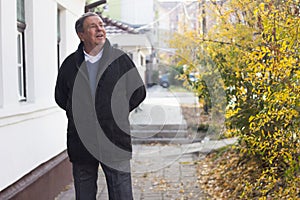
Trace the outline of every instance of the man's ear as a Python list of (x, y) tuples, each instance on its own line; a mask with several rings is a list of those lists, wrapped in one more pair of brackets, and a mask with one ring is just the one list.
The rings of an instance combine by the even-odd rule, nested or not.
[(84, 41), (83, 33), (81, 32), (77, 32), (77, 34), (81, 41)]

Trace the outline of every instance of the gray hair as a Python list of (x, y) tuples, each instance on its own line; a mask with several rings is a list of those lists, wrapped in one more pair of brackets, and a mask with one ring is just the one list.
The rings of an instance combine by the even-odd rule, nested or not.
[(76, 22), (75, 25), (75, 29), (78, 34), (78, 32), (82, 32), (84, 31), (83, 28), (83, 24), (86, 18), (92, 16), (97, 16), (101, 18), (99, 15), (93, 12), (86, 12), (88, 13), (84, 13)]

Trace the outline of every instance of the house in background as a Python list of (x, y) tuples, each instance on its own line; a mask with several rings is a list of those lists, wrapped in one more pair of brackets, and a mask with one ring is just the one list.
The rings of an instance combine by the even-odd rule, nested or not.
[(130, 56), (138, 70), (141, 77), (146, 84), (146, 61), (147, 57), (151, 54), (152, 50), (152, 46), (146, 34), (141, 34), (135, 29), (129, 25), (116, 20), (114, 20), (108, 17), (104, 17), (100, 15), (106, 25), (105, 28), (106, 29), (107, 37), (110, 41), (112, 45), (122, 50)]
[(146, 36), (147, 35), (139, 34), (118, 34), (116, 35), (112, 35), (108, 36), (109, 40), (111, 41), (112, 45), (116, 46), (121, 49), (129, 55), (135, 64), (144, 83), (146, 83), (146, 57), (151, 54), (152, 48), (151, 44)]
[(77, 18), (84, 12), (85, 0), (0, 0), (0, 158), (1, 162), (0, 169), (0, 199), (20, 199), (24, 200), (31, 199), (54, 199), (55, 196), (67, 183), (71, 182), (71, 170), (66, 151), (66, 120), (65, 113), (54, 103), (54, 88), (59, 66), (64, 58), (76, 49), (79, 42), (75, 32), (74, 25)]
[(132, 25), (143, 25), (151, 23), (153, 21), (155, 13), (154, 8), (154, 1), (156, 0), (142, 0), (144, 1), (138, 0), (108, 0), (103, 11), (103, 16), (106, 16), (118, 21), (124, 22), (128, 23)]
[(129, 34), (118, 33), (108, 34), (108, 38), (114, 42), (115, 44), (119, 43), (118, 47), (126, 51), (129, 51), (129, 55), (131, 55), (146, 85), (151, 85), (152, 80), (151, 79), (152, 66), (156, 64), (155, 59), (155, 47), (157, 47), (157, 36), (156, 31), (157, 23), (153, 23), (155, 20), (156, 11), (155, 8), (155, 0), (149, 0), (145, 1), (137, 0), (108, 0), (103, 10), (102, 15), (113, 19), (126, 26), (128, 26), (134, 29), (136, 33), (129, 32)]

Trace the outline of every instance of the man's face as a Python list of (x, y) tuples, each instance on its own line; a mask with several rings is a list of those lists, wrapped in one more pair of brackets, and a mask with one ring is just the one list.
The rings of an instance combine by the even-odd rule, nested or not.
[(85, 50), (91, 51), (94, 48), (99, 45), (102, 48), (105, 42), (106, 38), (106, 32), (104, 28), (104, 24), (102, 20), (99, 16), (90, 16), (86, 18), (85, 19), (83, 25), (83, 32), (78, 33), (79, 38), (83, 41), (86, 48), (89, 48)]

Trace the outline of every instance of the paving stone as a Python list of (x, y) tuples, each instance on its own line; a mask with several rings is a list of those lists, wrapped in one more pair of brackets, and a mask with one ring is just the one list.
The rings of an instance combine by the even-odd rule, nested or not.
[[(193, 200), (206, 199), (206, 195), (202, 193), (198, 186), (196, 166), (192, 163), (197, 159), (193, 153), (203, 149), (200, 143), (198, 144), (134, 144), (133, 147), (132, 172), (132, 179), (134, 196), (135, 200)], [(136, 125), (143, 124), (147, 124), (142, 119), (149, 120), (149, 116), (154, 117), (153, 119), (158, 125), (163, 124), (180, 124), (184, 122), (181, 115), (180, 109), (178, 109), (179, 103), (186, 102), (194, 103), (195, 96), (191, 95), (189, 99), (186, 94), (179, 97), (180, 101), (175, 99), (176, 97), (166, 89), (154, 88), (154, 91), (148, 90), (147, 99), (141, 107), (144, 110), (140, 112), (148, 112), (157, 105), (165, 107), (164, 111), (168, 111), (166, 114), (167, 118), (162, 118), (163, 121), (159, 121), (159, 116), (152, 116), (153, 114), (160, 115), (156, 112), (152, 112), (152, 115), (140, 113), (133, 113), (130, 117), (131, 122)], [(97, 200), (107, 200), (108, 196), (106, 186), (104, 175), (100, 168), (98, 184), (99, 186)], [(75, 200), (74, 188), (72, 187), (67, 191), (63, 192), (56, 200)], [(141, 117), (137, 117), (142, 115), (147, 117)], [(132, 121), (134, 119), (137, 121)]]

